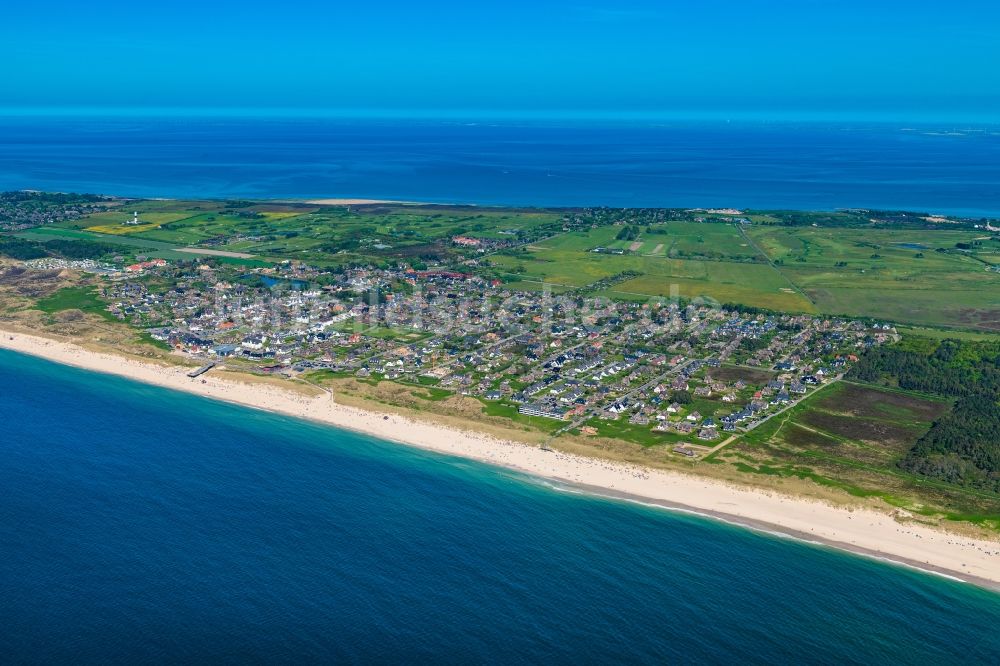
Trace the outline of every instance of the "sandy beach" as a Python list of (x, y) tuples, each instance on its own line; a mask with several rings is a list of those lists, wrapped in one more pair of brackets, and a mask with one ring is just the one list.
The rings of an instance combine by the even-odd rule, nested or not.
[(355, 205), (393, 204), (415, 203), (395, 200), (370, 199), (356, 198), (324, 198), (322, 199), (316, 199), (306, 200), (304, 203), (318, 205), (344, 206)]
[(738, 486), (698, 476), (642, 468), (599, 459), (546, 450), (467, 431), (337, 404), (331, 394), (310, 398), (279, 387), (241, 382), (210, 373), (196, 379), (185, 376), (189, 368), (158, 365), (83, 349), (75, 345), (21, 333), (0, 331), (0, 347), (93, 371), (123, 376), (137, 381), (320, 422), (404, 444), (501, 466), (544, 478), (565, 489), (619, 498), (694, 512), (765, 531), (779, 533), (927, 570), (1000, 590), (1000, 542), (976, 539), (898, 520), (890, 514), (868, 509), (849, 509), (786, 495)]

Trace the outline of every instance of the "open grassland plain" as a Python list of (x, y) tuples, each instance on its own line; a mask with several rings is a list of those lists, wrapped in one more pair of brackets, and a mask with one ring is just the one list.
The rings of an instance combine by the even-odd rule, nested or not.
[(910, 289), (901, 287), (881, 288), (871, 281), (860, 281), (856, 287), (816, 288), (807, 290), (817, 303), (817, 308), (824, 312), (849, 316), (858, 316), (902, 322), (911, 322), (939, 327), (954, 328), (967, 328), (977, 330), (1000, 332), (1000, 279), (995, 275), (979, 289), (952, 289), (946, 286)]
[[(654, 266), (654, 270), (668, 268), (667, 273), (648, 273), (640, 277), (620, 283), (604, 293), (612, 297), (619, 295), (634, 295), (655, 296), (667, 298), (678, 297), (688, 300), (704, 299), (723, 304), (742, 304), (776, 311), (813, 313), (817, 310), (810, 302), (788, 285), (782, 277), (766, 265), (742, 265), (719, 262), (697, 262), (685, 261), (679, 266)], [(700, 277), (688, 277), (691, 272), (701, 272)], [(681, 270), (669, 270), (676, 267)]]
[(729, 225), (689, 224), (656, 225), (671, 231), (649, 235), (654, 239), (643, 244), (654, 249), (661, 245), (671, 249), (647, 254), (622, 249), (623, 255), (606, 251), (624, 243), (616, 240), (617, 226), (564, 234), (529, 246), (516, 253), (490, 257), (491, 264), (498, 269), (522, 277), (563, 286), (583, 287), (628, 271), (642, 275), (618, 284), (602, 293), (611, 297), (706, 298), (722, 303), (737, 303), (790, 312), (814, 312), (813, 304), (790, 285), (787, 280), (747, 243), (736, 229)]
[(747, 233), (784, 275), (807, 295), (821, 312), (854, 316), (882, 317), (898, 321), (937, 326), (1000, 330), (1000, 273), (986, 269), (1000, 252), (1000, 243), (994, 237), (974, 231), (870, 229), (757, 227)]
[(139, 253), (145, 256), (172, 260), (191, 259), (190, 255), (185, 255), (177, 251), (177, 245), (128, 235), (111, 235), (73, 229), (56, 227), (41, 227), (17, 233), (19, 237), (44, 243), (51, 240), (95, 242), (114, 247), (123, 254)]
[(949, 329), (901, 325), (896, 327), (899, 333), (907, 337), (911, 336), (935, 340), (952, 339), (978, 341), (994, 341), (998, 339), (998, 334), (984, 331), (980, 331)]
[(776, 377), (778, 373), (772, 370), (757, 367), (753, 367), (730, 365), (723, 365), (720, 367), (714, 368), (711, 373), (711, 377), (719, 381), (730, 382), (741, 380), (749, 384), (764, 384)]
[(795, 227), (673, 222), (642, 227), (635, 238), (619, 239), (621, 226), (602, 227), (563, 234), (513, 252), (489, 258), (494, 268), (528, 279), (579, 288), (627, 271), (643, 274), (615, 285), (605, 293), (613, 298), (656, 297), (704, 298), (780, 311), (870, 317), (930, 326), (1000, 331), (1000, 272), (991, 269), (1000, 258), (1000, 242), (992, 235), (973, 230)]

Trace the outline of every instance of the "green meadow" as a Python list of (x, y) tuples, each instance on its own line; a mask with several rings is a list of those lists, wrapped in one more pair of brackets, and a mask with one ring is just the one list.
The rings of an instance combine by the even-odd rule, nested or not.
[[(812, 303), (796, 291), (786, 278), (746, 241), (733, 225), (684, 223), (668, 223), (654, 227), (659, 233), (643, 233), (637, 241), (616, 241), (615, 237), (621, 227), (606, 227), (565, 234), (529, 246), (520, 252), (493, 256), (489, 260), (495, 268), (529, 279), (581, 288), (626, 271), (639, 272), (641, 276), (617, 284), (601, 293), (614, 297), (654, 297), (709, 298), (722, 303), (743, 303), (771, 309), (798, 312), (814, 312)], [(598, 253), (594, 249), (626, 246), (641, 243), (643, 248), (658, 251), (644, 254), (642, 250), (625, 254)]]
[(48, 314), (52, 314), (69, 310), (79, 310), (86, 313), (94, 314), (106, 320), (115, 321), (114, 317), (107, 309), (107, 305), (97, 296), (93, 287), (65, 287), (40, 300), (32, 307)]
[[(629, 270), (643, 275), (614, 285), (603, 293), (623, 298), (654, 297), (710, 298), (721, 303), (737, 303), (782, 311), (878, 318), (932, 327), (1000, 331), (1000, 273), (986, 269), (1000, 262), (1000, 242), (986, 234), (963, 230), (914, 230), (765, 226), (747, 228), (744, 234), (733, 224), (676, 222), (645, 227), (636, 240), (615, 240), (621, 227), (610, 226), (559, 235), (514, 252), (490, 257), (493, 268), (525, 279), (578, 288)], [(616, 248), (624, 254), (593, 252), (597, 248)], [(959, 244), (974, 245), (971, 251), (958, 249)]]
[[(809, 297), (820, 312), (858, 316), (881, 317), (897, 321), (938, 326), (1000, 330), (1000, 273), (985, 269), (1000, 253), (1000, 243), (976, 231), (924, 230), (777, 228), (753, 228), (749, 234), (774, 262), (780, 262), (779, 269)], [(959, 251), (958, 244), (972, 244), (979, 241), (974, 251)]]

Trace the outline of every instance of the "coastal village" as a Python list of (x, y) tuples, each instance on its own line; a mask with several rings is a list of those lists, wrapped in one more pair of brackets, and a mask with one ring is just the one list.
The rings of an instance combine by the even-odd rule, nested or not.
[[(820, 309), (794, 281), (784, 279), (783, 262), (809, 265), (804, 254), (761, 251), (760, 243), (827, 244), (821, 224), (877, 224), (898, 227), (891, 242), (823, 245), (843, 272), (856, 263), (858, 280), (889, 252), (919, 253), (932, 245), (914, 242), (938, 221), (904, 213), (854, 211), (827, 213), (750, 213), (737, 209), (578, 209), (553, 211), (427, 207), (318, 208), (305, 203), (135, 201), (101, 197), (8, 193), (0, 209), (12, 231), (3, 249), (29, 276), (77, 275), (87, 286), (50, 306), (62, 310), (80, 304), (90, 313), (124, 322), (144, 339), (202, 366), (290, 378), (332, 391), (403, 388), (425, 401), (406, 406), (431, 410), (452, 396), (468, 397), (469, 419), (480, 414), (554, 437), (564, 433), (659, 447), (688, 458), (707, 457), (843, 377), (870, 348), (900, 339), (895, 326), (880, 318), (802, 314)], [(968, 231), (944, 231), (951, 243), (934, 244), (934, 261), (992, 262), (994, 246)], [(893, 255), (896, 266), (909, 266), (919, 259)]]
[(171, 664), (439, 664), (1000, 666), (1000, 2), (911, 2), (587, 0), (583, 2), (55, 2), (3, 5), (0, 150), (0, 666)]
[[(986, 237), (973, 220), (941, 221), (907, 213), (743, 211), (732, 209), (550, 211), (432, 207), (313, 208), (301, 202), (47, 201), (44, 195), (13, 194), (9, 210), (63, 206), (77, 211), (51, 225), (41, 213), (9, 221), (15, 231), (0, 234), (0, 297), (5, 305), (4, 346), (156, 382), (169, 387), (328, 423), (558, 479), (728, 513), (738, 504), (752, 519), (784, 525), (787, 492), (850, 502), (891, 497), (890, 531), (900, 516), (946, 516), (949, 521), (994, 516), (995, 469), (969, 467), (964, 458), (941, 456), (938, 444), (984, 422), (976, 447), (989, 451), (996, 414), (977, 392), (989, 390), (996, 365), (995, 346), (942, 329), (915, 328), (929, 312), (990, 327), (995, 310), (988, 308), (1000, 238)], [(978, 287), (969, 301), (922, 310), (927, 300), (966, 292), (913, 288), (943, 277)], [(684, 487), (665, 483), (662, 468), (696, 474)], [(860, 523), (852, 512), (831, 537), (843, 541)], [(803, 513), (792, 524), (811, 532), (818, 518)], [(767, 488), (750, 497), (730, 482)], [(982, 558), (994, 558), (994, 549), (977, 543)], [(928, 539), (913, 537), (922, 558)], [(888, 296), (870, 289), (895, 283)], [(87, 205), (106, 209), (78, 217)]]
[(468, 396), (492, 405), (491, 412), (548, 421), (554, 431), (592, 435), (628, 429), (648, 442), (669, 444), (677, 455), (694, 457), (797, 403), (818, 387), (838, 380), (865, 349), (897, 338), (893, 326), (801, 315), (741, 312), (700, 303), (616, 301), (540, 291), (513, 291), (500, 282), (452, 270), (377, 269), (369, 268), (328, 271), (289, 261), (273, 269), (242, 272), (232, 267), (190, 263), (175, 266), (161, 260), (132, 265), (106, 279), (101, 296), (115, 316), (147, 331), (151, 338), (193, 359), (307, 380), (316, 374), (417, 385)]

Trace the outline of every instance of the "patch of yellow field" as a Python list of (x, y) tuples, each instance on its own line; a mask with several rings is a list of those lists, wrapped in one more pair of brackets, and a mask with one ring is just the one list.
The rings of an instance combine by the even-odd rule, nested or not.
[(127, 225), (120, 224), (114, 225), (99, 225), (86, 228), (86, 231), (97, 233), (113, 235), (126, 235), (150, 230), (159, 228), (159, 224), (151, 224)]
[[(184, 219), (192, 216), (192, 212), (146, 212), (139, 210), (139, 219), (142, 224), (157, 224), (161, 225)], [(132, 213), (130, 208), (127, 212), (120, 210), (112, 212), (105, 212), (94, 214), (85, 219), (94, 226), (114, 225), (123, 223), (132, 219)]]
[(266, 211), (259, 213), (266, 219), (270, 221), (277, 220), (281, 220), (302, 215), (302, 212), (286, 212)]

